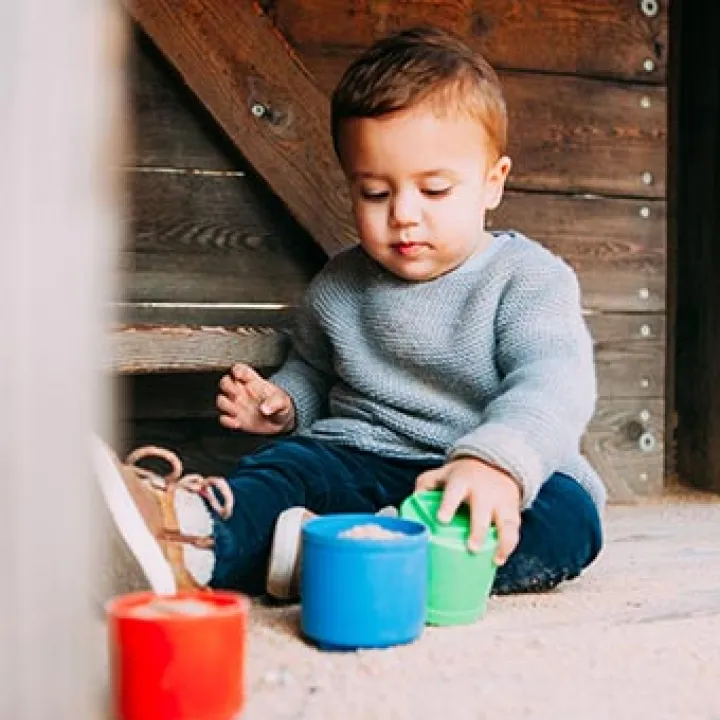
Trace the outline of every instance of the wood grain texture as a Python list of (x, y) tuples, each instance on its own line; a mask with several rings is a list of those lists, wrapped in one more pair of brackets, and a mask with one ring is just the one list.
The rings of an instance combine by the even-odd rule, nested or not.
[(122, 325), (113, 329), (110, 335), (109, 356), (103, 359), (106, 370), (122, 374), (191, 371), (207, 371), (227, 368), (235, 362), (245, 362), (260, 366), (277, 366), (282, 362), (287, 351), (287, 342), (284, 335), (272, 329), (251, 327), (226, 328), (220, 327), (160, 326), (134, 326)]
[(642, 497), (662, 494), (664, 486), (664, 399), (613, 398), (601, 400), (581, 445), (583, 453), (602, 477), (608, 489), (608, 495), (611, 502), (633, 503)]
[[(609, 501), (617, 503), (634, 503), (643, 497), (661, 495), (664, 487), (663, 452), (663, 401), (659, 399), (604, 399), (599, 402), (597, 411), (581, 443), (582, 451), (604, 480), (608, 490)], [(160, 444), (177, 450), (183, 458), (187, 469), (209, 474), (230, 472), (240, 457), (267, 442), (267, 438), (228, 431), (220, 427), (215, 417), (201, 418), (159, 419), (128, 419), (126, 449), (141, 444)], [(641, 438), (650, 434), (656, 443), (650, 449), (647, 439), (640, 450)], [(130, 391), (134, 398), (139, 388)]]
[[(526, 72), (500, 72), (500, 77), (508, 106), (509, 120), (509, 153), (515, 162), (508, 181), (509, 188), (574, 193), (595, 193), (613, 196), (663, 198), (666, 192), (667, 94), (665, 87), (652, 87), (571, 76), (544, 75)], [(348, 64), (358, 55), (357, 49), (301, 49), (304, 62), (324, 91), (330, 94)], [(648, 186), (642, 181), (645, 172), (652, 174), (652, 182)]]
[(666, 339), (665, 316), (660, 314), (597, 314), (587, 316), (587, 323), (593, 336), (599, 397), (607, 399), (628, 397), (633, 398), (665, 397)]
[[(518, 188), (640, 197), (662, 198), (666, 195), (667, 106), (665, 89), (613, 84), (608, 82), (571, 77), (513, 74), (502, 75), (502, 80), (508, 104), (510, 132), (509, 151), (515, 162), (510, 185)], [(650, 184), (643, 182), (644, 174), (649, 172)]]
[(202, 169), (223, 171), (254, 172), (251, 165), (234, 145), (210, 113), (185, 83), (181, 75), (162, 55), (155, 44), (135, 25), (128, 50), (128, 96), (130, 115), (134, 128), (133, 144), (128, 146), (124, 164), (131, 167), (168, 167)]
[[(275, 0), (272, 4), (272, 15), (279, 29), (291, 42), (300, 46), (367, 46), (385, 34), (418, 24), (432, 24), (459, 33), (496, 67), (612, 77), (650, 82), (664, 82), (668, 53), (668, 11), (666, 2), (660, 2), (658, 14), (651, 18), (642, 13), (637, 0), (460, 0), (356, 0), (352, 3), (333, 0)], [(643, 65), (650, 58), (654, 65), (650, 73)]]
[(197, 0), (191, 3), (181, 3), (170, 0), (135, 0), (128, 3), (130, 11), (143, 29), (171, 62), (245, 157), (324, 250), (331, 254), (353, 242), (354, 236), (342, 175), (334, 155), (328, 131), (329, 102), (268, 19), (255, 3), (230, 0)]
[(494, 229), (515, 229), (540, 242), (566, 260), (578, 272), (585, 307), (609, 311), (659, 311), (665, 307), (666, 285), (666, 207), (664, 202), (516, 192), (506, 192), (502, 203), (489, 219), (489, 226)]
[(129, 172), (128, 176), (130, 192), (130, 243), (122, 259), (124, 298), (128, 301), (162, 301), (215, 303), (272, 302), (297, 303), (309, 282), (326, 261), (325, 255), (288, 214), (277, 199), (254, 176), (230, 177), (175, 173)]

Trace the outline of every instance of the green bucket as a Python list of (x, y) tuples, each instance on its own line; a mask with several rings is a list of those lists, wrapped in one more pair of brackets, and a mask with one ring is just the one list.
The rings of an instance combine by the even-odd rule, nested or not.
[(450, 523), (444, 524), (436, 519), (442, 498), (442, 491), (416, 492), (405, 500), (400, 509), (401, 517), (421, 522), (428, 528), (430, 536), (428, 576), (428, 593), (426, 623), (433, 625), (457, 625), (473, 623), (484, 615), (497, 568), (494, 559), (498, 541), (495, 527), (490, 528), (482, 548), (477, 552), (468, 551), (467, 545), (470, 529), (469, 507), (462, 505)]

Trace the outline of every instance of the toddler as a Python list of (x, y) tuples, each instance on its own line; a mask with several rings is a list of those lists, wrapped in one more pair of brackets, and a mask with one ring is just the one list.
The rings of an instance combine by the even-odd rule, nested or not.
[(222, 425), (235, 430), (274, 436), (269, 444), (242, 459), (228, 479), (183, 476), (177, 458), (166, 454), (172, 469), (165, 481), (136, 467), (137, 454), (103, 474), (104, 491), (121, 535), (155, 590), (204, 585), (297, 598), (300, 525), (314, 514), (350, 512), (371, 513), (397, 506), (416, 489), (443, 489), (439, 520), (449, 521), (462, 503), (468, 504), (471, 518), (470, 550), (479, 549), (490, 523), (499, 531), (495, 593), (545, 590), (580, 574), (600, 552), (604, 485), (579, 451), (579, 441), (595, 408), (596, 386), (591, 339), (583, 319), (577, 277), (566, 263), (518, 231), (486, 231), (486, 214), (499, 205), (511, 164), (506, 152), (506, 109), (498, 79), (488, 63), (456, 37), (436, 29), (412, 29), (382, 39), (350, 65), (332, 96), (331, 121), (333, 144), (349, 186), (359, 244), (331, 259), (313, 281), (297, 314), (291, 352), (280, 370), (267, 380), (246, 365), (235, 365), (220, 382), (217, 404)]

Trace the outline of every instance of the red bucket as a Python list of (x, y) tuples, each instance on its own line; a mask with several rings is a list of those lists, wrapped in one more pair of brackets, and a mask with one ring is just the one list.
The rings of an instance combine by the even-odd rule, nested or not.
[(234, 720), (245, 706), (245, 655), (249, 602), (244, 596), (229, 592), (179, 592), (172, 596), (161, 596), (148, 592), (126, 594), (111, 600), (107, 607), (112, 703), (117, 720)]

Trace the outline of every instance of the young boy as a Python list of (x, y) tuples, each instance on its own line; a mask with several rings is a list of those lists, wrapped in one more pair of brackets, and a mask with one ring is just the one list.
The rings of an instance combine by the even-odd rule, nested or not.
[(512, 161), (506, 156), (506, 110), (497, 77), (485, 60), (452, 36), (433, 28), (404, 31), (375, 44), (349, 67), (332, 97), (332, 132), (335, 149), (349, 185), (360, 244), (332, 259), (313, 281), (297, 316), (292, 351), (282, 368), (268, 381), (246, 365), (237, 365), (221, 380), (217, 404), (224, 427), (280, 437), (242, 460), (229, 479), (189, 477), (178, 482), (179, 466), (165, 488), (153, 476), (140, 477), (131, 462), (108, 474), (104, 488), (120, 530), (155, 588), (201, 584), (258, 593), (267, 580), (268, 592), (282, 598), (297, 596), (299, 527), (312, 513), (375, 512), (386, 506), (397, 506), (416, 489), (443, 488), (439, 519), (448, 521), (463, 502), (469, 505), (471, 516), (470, 550), (478, 548), (491, 522), (499, 530), (497, 593), (548, 589), (579, 574), (600, 552), (604, 485), (579, 452), (579, 441), (593, 412), (596, 391), (591, 340), (583, 320), (576, 276), (564, 262), (518, 232), (486, 232), (485, 214), (498, 206)]

